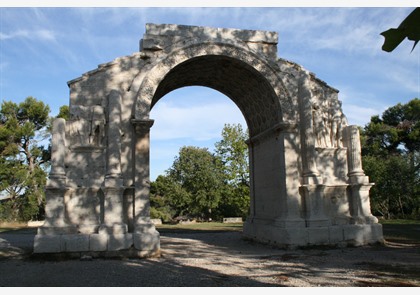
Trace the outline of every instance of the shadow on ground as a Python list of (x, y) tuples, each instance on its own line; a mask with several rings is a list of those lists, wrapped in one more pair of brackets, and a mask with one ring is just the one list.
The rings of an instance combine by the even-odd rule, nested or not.
[(176, 229), (160, 229), (162, 256), (158, 258), (142, 259), (91, 259), (52, 261), (33, 259), (31, 255), (36, 228), (12, 229), (0, 233), (0, 286), (7, 287), (186, 287), (270, 287), (293, 286), (300, 287), (323, 286), (364, 287), (368, 286), (381, 287), (399, 286), (410, 287), (420, 287), (420, 250), (419, 225), (409, 225), (402, 227), (390, 225), (384, 225), (384, 235), (389, 238), (384, 246), (371, 246), (356, 248), (330, 249), (315, 248), (302, 250), (282, 250), (242, 239), (240, 231), (209, 231)]

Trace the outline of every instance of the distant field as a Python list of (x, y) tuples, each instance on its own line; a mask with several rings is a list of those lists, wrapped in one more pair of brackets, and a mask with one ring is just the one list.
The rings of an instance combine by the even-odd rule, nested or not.
[[(416, 244), (420, 245), (420, 221), (416, 220), (381, 220), (380, 222), (383, 226), (383, 231), (385, 240), (390, 242), (408, 244)], [(156, 225), (157, 230), (162, 233), (169, 232), (181, 232), (214, 231), (242, 231), (243, 225), (242, 223), (232, 223), (210, 222), (204, 222), (202, 223), (178, 224), (171, 225), (169, 224)], [(14, 223), (0, 223), (0, 232), (4, 232), (7, 231), (11, 233), (15, 232), (28, 234), (36, 232), (36, 228), (29, 228), (26, 224)]]
[(157, 230), (162, 232), (169, 231), (242, 231), (243, 225), (242, 223), (232, 223), (210, 222), (204, 222), (202, 223), (179, 224), (172, 225), (168, 224), (156, 225)]

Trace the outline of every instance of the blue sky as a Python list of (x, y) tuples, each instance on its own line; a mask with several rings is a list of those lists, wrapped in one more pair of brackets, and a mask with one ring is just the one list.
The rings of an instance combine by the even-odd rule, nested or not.
[[(385, 109), (398, 103), (405, 103), (416, 97), (420, 97), (420, 44), (411, 52), (413, 42), (406, 40), (392, 53), (382, 51), (383, 38), (379, 33), (396, 26), (412, 11), (414, 7), (289, 7), (183, 7), (148, 7), (68, 8), (58, 7), (31, 8), (27, 7), (11, 8), (6, 5), (0, 8), (0, 100), (22, 101), (30, 95), (50, 105), (53, 115), (57, 115), (59, 107), (69, 103), (69, 92), (67, 81), (74, 79), (102, 64), (121, 56), (130, 55), (139, 50), (139, 42), (145, 31), (145, 23), (175, 24), (275, 31), (279, 34), (278, 57), (296, 62), (339, 91), (339, 98), (343, 104), (343, 110), (351, 124), (363, 126), (369, 121), (371, 116), (381, 114)], [(155, 123), (151, 130), (151, 180), (171, 166), (175, 156), (184, 144), (212, 148), (219, 139), (224, 123), (240, 123), (245, 127), (245, 120), (237, 107), (225, 96), (211, 89), (199, 87), (188, 87), (171, 92), (158, 102), (150, 114)]]

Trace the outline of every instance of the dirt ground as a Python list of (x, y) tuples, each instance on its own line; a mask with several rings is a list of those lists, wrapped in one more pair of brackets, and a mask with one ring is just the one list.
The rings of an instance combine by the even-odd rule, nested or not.
[(420, 287), (420, 243), (411, 241), (388, 240), (384, 246), (371, 246), (352, 248), (330, 249), (317, 248), (301, 250), (282, 250), (242, 239), (240, 232), (201, 232), (197, 231), (173, 232), (161, 231), (161, 244), (162, 254), (160, 258), (138, 259), (93, 259), (89, 258), (73, 260), (51, 261), (35, 259), (31, 256), (33, 240), (36, 229), (35, 228), (0, 233), (0, 287), (7, 287), (415, 287), (406, 292)]

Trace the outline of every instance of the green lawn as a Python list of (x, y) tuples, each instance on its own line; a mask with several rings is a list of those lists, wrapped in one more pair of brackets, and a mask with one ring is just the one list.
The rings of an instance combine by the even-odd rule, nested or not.
[(402, 220), (381, 220), (380, 222), (383, 226), (383, 232), (385, 240), (390, 242), (414, 244), (420, 245), (420, 220)]
[(201, 223), (179, 224), (168, 224), (156, 225), (157, 230), (161, 232), (178, 231), (242, 231), (243, 225), (242, 223), (231, 223), (211, 222), (205, 222)]
[[(391, 242), (407, 244), (415, 244), (420, 245), (420, 221), (416, 220), (381, 220), (380, 222), (383, 226), (383, 231), (385, 240)], [(179, 224), (170, 225), (170, 224), (157, 225), (156, 227), (158, 231), (162, 233), (169, 232), (190, 232), (205, 231), (209, 232), (222, 231), (242, 231), (243, 225), (242, 223), (232, 223), (210, 222), (205, 222), (201, 223)], [(24, 224), (0, 224), (0, 232), (4, 232), (7, 231), (11, 233), (23, 233), (27, 234), (36, 233), (36, 228), (29, 228)]]

